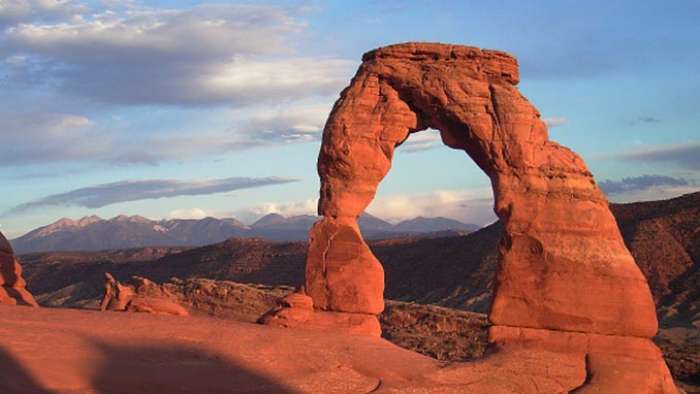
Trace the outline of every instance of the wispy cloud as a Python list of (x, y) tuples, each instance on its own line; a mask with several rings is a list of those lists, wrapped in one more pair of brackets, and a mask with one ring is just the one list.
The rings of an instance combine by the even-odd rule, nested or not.
[(315, 140), (320, 138), (325, 122), (332, 107), (332, 102), (327, 104), (301, 105), (259, 110), (253, 113), (241, 127), (242, 131), (252, 139), (261, 142), (289, 142)]
[(19, 213), (41, 207), (54, 206), (76, 206), (90, 208), (98, 208), (117, 203), (132, 201), (194, 195), (205, 195), (293, 182), (299, 181), (294, 178), (273, 177), (257, 178), (231, 177), (233, 178), (183, 181), (170, 179), (137, 180), (117, 182), (76, 189), (68, 192), (50, 195), (43, 198), (19, 205), (5, 212), (3, 216)]
[(442, 142), (439, 131), (432, 129), (426, 130), (411, 134), (396, 151), (400, 152), (412, 153), (426, 151), (442, 144)]
[(630, 161), (662, 163), (674, 165), (681, 168), (696, 171), (700, 170), (700, 142), (686, 143), (688, 144), (664, 146), (627, 153), (619, 156), (621, 159)]
[(640, 116), (634, 119), (629, 123), (633, 125), (644, 124), (653, 124), (660, 123), (661, 119), (658, 118), (653, 116), (645, 115), (644, 116)]
[[(181, 129), (131, 135), (123, 133), (111, 126), (105, 126), (82, 115), (61, 113), (21, 112), (0, 111), (0, 128), (3, 134), (3, 142), (0, 146), (0, 165), (17, 167), (24, 165), (69, 162), (82, 167), (97, 167), (107, 165), (156, 165), (162, 162), (214, 157), (233, 152), (262, 146), (294, 143), (320, 140), (321, 133), (332, 104), (330, 100), (324, 104), (303, 104), (281, 105), (270, 108), (258, 108), (227, 112), (218, 115), (221, 123), (236, 123), (229, 127), (224, 126), (219, 130), (197, 126), (185, 127)], [(56, 176), (49, 170), (31, 172), (20, 176), (28, 179), (39, 176)]]
[(668, 187), (687, 186), (690, 184), (686, 179), (660, 175), (642, 175), (635, 177), (625, 177), (618, 181), (607, 179), (599, 183), (600, 189), (605, 193), (610, 196), (641, 191), (657, 187)]
[(554, 128), (557, 127), (562, 126), (568, 123), (568, 118), (560, 116), (555, 116), (551, 117), (546, 117), (541, 120), (550, 128)]

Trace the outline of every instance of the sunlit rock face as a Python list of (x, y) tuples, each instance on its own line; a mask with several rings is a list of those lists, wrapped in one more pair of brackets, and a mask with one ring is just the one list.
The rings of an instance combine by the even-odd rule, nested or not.
[(22, 270), (14, 255), (13, 249), (5, 237), (0, 232), (0, 304), (13, 305), (17, 305), (38, 306), (34, 298), (26, 289), (26, 284), (22, 276)]
[(367, 53), (357, 74), (336, 104), (326, 125), (318, 165), (321, 182), (319, 212), (325, 219), (312, 230), (306, 288), (318, 308), (349, 312), (377, 313), (382, 309), (381, 269), (356, 231), (356, 218), (372, 201), (379, 183), (389, 170), (394, 150), (413, 133), (429, 127), (440, 130), (443, 141), (450, 147), (464, 150), (492, 180), (495, 198), (495, 211), (505, 224), (496, 293), (490, 318), (494, 324), (618, 335), (653, 336), (657, 329), (654, 306), (646, 281), (625, 247), (607, 203), (581, 158), (568, 149), (550, 141), (539, 113), (516, 89), (519, 78), (516, 59), (504, 53), (468, 47), (436, 44), (402, 44), (383, 48)]
[[(587, 371), (578, 371), (586, 380), (586, 390), (632, 385), (636, 392), (673, 392), (672, 380), (656, 346), (648, 339), (658, 331), (654, 305), (647, 282), (624, 244), (607, 202), (583, 160), (576, 153), (548, 139), (548, 131), (537, 110), (517, 89), (519, 77), (517, 59), (503, 52), (463, 46), (426, 43), (407, 43), (380, 48), (366, 53), (357, 73), (336, 103), (325, 126), (318, 164), (321, 183), (318, 211), (323, 217), (310, 231), (304, 291), (313, 301), (314, 310), (326, 313), (377, 315), (383, 308), (383, 268), (364, 242), (356, 221), (373, 199), (378, 186), (391, 167), (394, 151), (413, 134), (429, 128), (440, 130), (442, 141), (451, 148), (464, 150), (491, 179), (495, 201), (494, 210), (505, 226), (499, 249), (500, 268), (496, 276), (494, 298), (489, 317), (492, 325), (490, 339), (492, 349), (506, 350), (522, 346), (559, 350), (585, 357)], [(624, 379), (609, 367), (631, 371)]]

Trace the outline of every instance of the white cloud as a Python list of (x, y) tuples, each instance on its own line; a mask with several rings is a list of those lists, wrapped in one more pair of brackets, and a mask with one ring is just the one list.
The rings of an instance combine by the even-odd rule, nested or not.
[(462, 190), (458, 191), (446, 190), (439, 190), (423, 194), (400, 194), (376, 198), (366, 210), (371, 214), (389, 221), (395, 222), (420, 216), (429, 217), (441, 216), (479, 225), (484, 225), (495, 221), (496, 217), (493, 211), (493, 205), (492, 190), (484, 189)]
[(112, 151), (115, 142), (112, 135), (95, 127), (94, 123), (86, 117), (73, 114), (32, 112), (6, 113), (0, 112), (0, 128), (3, 140), (0, 146), (0, 164), (9, 165), (40, 163), (59, 160), (80, 160), (106, 154)]
[[(490, 224), (497, 219), (493, 211), (493, 202), (491, 188), (478, 189), (454, 191), (450, 190), (440, 190), (423, 194), (399, 194), (375, 198), (368, 208), (367, 212), (378, 217), (391, 222), (396, 222), (421, 216), (426, 217), (435, 217), (440, 216), (480, 225)], [(276, 213), (284, 216), (307, 215), (316, 215), (317, 199), (309, 199), (295, 202), (264, 202), (232, 212), (231, 215), (247, 223), (251, 223), (267, 214)]]
[(275, 213), (287, 217), (301, 215), (316, 215), (317, 209), (317, 199), (307, 199), (307, 200), (292, 202), (262, 202), (255, 205), (235, 211), (230, 215), (246, 223), (253, 223), (258, 219), (268, 214)]
[(560, 116), (555, 116), (551, 117), (546, 117), (541, 120), (550, 128), (554, 128), (557, 127), (562, 126), (568, 123), (568, 118)]
[(0, 29), (5, 25), (11, 25), (30, 20), (53, 21), (74, 20), (79, 18), (80, 13), (86, 11), (86, 7), (78, 2), (69, 0), (4, 0), (0, 2)]
[(200, 208), (188, 208), (186, 209), (178, 209), (174, 210), (169, 213), (168, 217), (172, 219), (202, 219), (206, 217), (213, 216), (205, 210)]
[[(306, 103), (216, 112), (216, 122), (222, 129), (217, 130), (210, 126), (183, 126), (179, 129), (172, 129), (154, 133), (140, 133), (130, 136), (107, 122), (102, 124), (81, 115), (72, 114), (28, 112), (24, 113), (0, 112), (0, 129), (3, 133), (4, 144), (0, 144), (0, 164), (16, 166), (30, 164), (53, 162), (78, 162), (105, 165), (153, 165), (163, 162), (175, 160), (179, 161), (214, 156), (256, 147), (319, 140), (327, 116), (332, 105), (329, 101), (323, 104)], [(207, 121), (213, 116), (209, 112)], [(226, 123), (233, 125), (225, 128)]]
[(250, 115), (248, 121), (241, 127), (241, 131), (247, 134), (252, 138), (258, 140), (289, 141), (319, 139), (329, 113), (332, 107), (332, 103), (292, 106), (286, 106), (270, 109), (263, 109), (257, 110)]
[(105, 102), (130, 105), (144, 104), (200, 105), (221, 104), (242, 105), (278, 100), (289, 100), (335, 93), (348, 81), (357, 62), (330, 58), (310, 58), (295, 55), (289, 38), (304, 29), (304, 25), (283, 9), (271, 6), (222, 4), (199, 6), (185, 10), (128, 7), (121, 11), (108, 10), (94, 14), (85, 13), (68, 21), (50, 23), (33, 21), (14, 25), (6, 29), (0, 42), (0, 55), (8, 59), (18, 56), (30, 56), (37, 68), (31, 73), (25, 66), (11, 69), (10, 78), (16, 83), (23, 81), (34, 87), (38, 78), (55, 82), (61, 91)]
[[(17, 166), (29, 164), (65, 162), (85, 166), (120, 164), (153, 165), (165, 161), (184, 160), (217, 155), (258, 146), (318, 140), (337, 93), (349, 80), (358, 62), (335, 58), (316, 58), (297, 54), (292, 41), (306, 28), (296, 9), (273, 6), (230, 4), (202, 5), (187, 9), (146, 8), (139, 3), (106, 1), (86, 5), (74, 1), (26, 0), (0, 3), (0, 17), (8, 27), (0, 32), (0, 65), (3, 69), (2, 89), (5, 94), (0, 100), (6, 109), (0, 116), (3, 143), (0, 147), (0, 164)], [(136, 133), (137, 124), (117, 124), (103, 115), (124, 109), (123, 105), (171, 105), (200, 108), (212, 105), (204, 121), (153, 130), (148, 126)], [(55, 112), (20, 111), (27, 103)], [(171, 118), (164, 112), (162, 119), (166, 125)], [(91, 113), (90, 120), (79, 112)]]

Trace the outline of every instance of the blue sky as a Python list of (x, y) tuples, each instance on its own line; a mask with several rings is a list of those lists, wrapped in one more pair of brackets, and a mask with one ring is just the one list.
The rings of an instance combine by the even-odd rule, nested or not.
[[(407, 41), (438, 41), (505, 50), (516, 56), (521, 64), (521, 90), (550, 124), (550, 137), (581, 154), (610, 198), (619, 201), (665, 198), (700, 189), (700, 78), (696, 70), (700, 60), (700, 3), (693, 1), (656, 2), (606, 1), (452, 1), (296, 1), (252, 2), (12, 0), (0, 2), (0, 174), (0, 229), (11, 238), (62, 217), (140, 215), (152, 218), (234, 216), (249, 222), (266, 213), (313, 214), (318, 185), (315, 167), (320, 131), (333, 102), (354, 73), (363, 52), (382, 45)], [(441, 146), (429, 130), (413, 136), (409, 145), (399, 148), (392, 168), (369, 212), (391, 220), (440, 215), (481, 224), (491, 221), (489, 180), (464, 154)]]

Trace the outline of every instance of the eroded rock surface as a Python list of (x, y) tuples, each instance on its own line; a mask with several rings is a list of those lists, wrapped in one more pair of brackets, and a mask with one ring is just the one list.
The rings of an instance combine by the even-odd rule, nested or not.
[(26, 289), (26, 283), (22, 276), (22, 270), (20, 265), (16, 259), (12, 248), (6, 238), (0, 232), (0, 304), (13, 305), (25, 305), (37, 307), (38, 306), (33, 296)]
[(175, 296), (165, 287), (145, 278), (137, 276), (132, 277), (130, 283), (122, 283), (118, 281), (110, 274), (106, 272), (105, 277), (105, 293), (100, 305), (101, 310), (137, 312), (183, 316), (189, 315), (188, 311), (178, 302)]
[[(363, 314), (373, 317), (383, 309), (383, 270), (361, 237), (356, 220), (373, 200), (379, 183), (390, 170), (394, 150), (414, 133), (430, 128), (439, 130), (444, 144), (465, 151), (491, 179), (495, 200), (494, 209), (505, 229), (499, 247), (499, 266), (489, 318), (492, 324), (490, 342), (496, 354), (474, 367), (473, 373), (491, 360), (487, 370), (492, 371), (493, 363), (502, 363), (503, 377), (522, 354), (533, 355), (533, 371), (526, 373), (529, 384), (513, 380), (522, 375), (522, 368), (501, 386), (492, 380), (490, 390), (509, 392), (613, 391), (635, 382), (634, 392), (675, 392), (675, 388), (660, 353), (649, 338), (656, 334), (658, 326), (649, 286), (624, 243), (607, 202), (582, 159), (572, 151), (548, 139), (547, 129), (536, 108), (518, 91), (519, 73), (516, 59), (506, 53), (463, 46), (420, 43), (408, 43), (385, 47), (366, 53), (357, 74), (338, 99), (325, 126), (318, 164), (321, 185), (318, 211), (323, 217), (311, 230), (306, 266), (306, 290), (314, 305), (310, 313)], [(570, 370), (557, 379), (548, 372), (553, 365), (570, 365)], [(632, 352), (634, 356), (617, 354), (617, 348)], [(282, 308), (274, 313), (283, 314), (296, 308)], [(554, 343), (556, 356), (550, 355)]]

